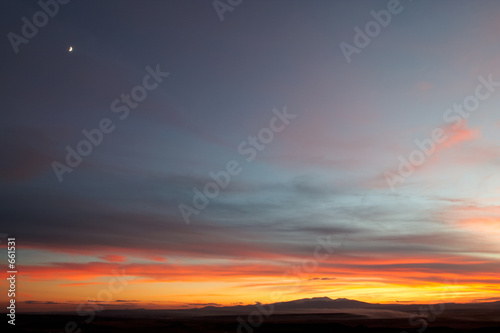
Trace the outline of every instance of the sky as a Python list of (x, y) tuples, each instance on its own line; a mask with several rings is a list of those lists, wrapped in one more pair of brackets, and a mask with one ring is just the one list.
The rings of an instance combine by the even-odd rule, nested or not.
[[(71, 311), (92, 299), (110, 308), (188, 308), (204, 306), (267, 303), (310, 297), (349, 298), (372, 303), (412, 303), (467, 302), (500, 300), (498, 278), (500, 271), (500, 116), (500, 45), (498, 41), (500, 5), (497, 1), (395, 1), (151, 1), (52, 1), (10, 0), (0, 2), (2, 102), (0, 118), (0, 203), (2, 273), (7, 274), (7, 236), (16, 238), (17, 291), (18, 311)], [(3, 278), (0, 287), (6, 292), (9, 286)]]

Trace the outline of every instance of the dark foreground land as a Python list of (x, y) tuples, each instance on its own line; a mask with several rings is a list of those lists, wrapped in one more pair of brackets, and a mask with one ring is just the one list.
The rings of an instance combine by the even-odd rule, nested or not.
[[(246, 319), (246, 324), (240, 325), (237, 320), (238, 316), (183, 317), (171, 318), (129, 318), (101, 315), (86, 323), (84, 317), (71, 315), (27, 315), (19, 314), (16, 319), (16, 324), (15, 328), (3, 319), (1, 332), (46, 332), (58, 333), (63, 332), (86, 333), (135, 332), (154, 333), (159, 332), (186, 333), (191, 332), (248, 333), (259, 332), (263, 333), (272, 332), (281, 332), (296, 333), (300, 332), (317, 333), (368, 332), (406, 333), (436, 332), (487, 332), (496, 333), (500, 332), (500, 321), (482, 320), (480, 316), (472, 318), (465, 313), (455, 312), (445, 317), (437, 318), (426, 328), (422, 329), (422, 321), (417, 325), (411, 325), (407, 318), (379, 319), (367, 318), (363, 316), (339, 313), (319, 314), (277, 314), (264, 318), (263, 323), (257, 327), (250, 325)], [(69, 329), (65, 331), (65, 325), (69, 325)]]

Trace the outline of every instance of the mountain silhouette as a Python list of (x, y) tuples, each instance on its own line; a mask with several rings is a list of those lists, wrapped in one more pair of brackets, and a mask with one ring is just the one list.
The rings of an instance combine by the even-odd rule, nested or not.
[[(428, 308), (430, 304), (388, 304), (370, 303), (344, 298), (332, 299), (328, 297), (313, 297), (269, 304), (262, 304), (258, 302), (252, 305), (222, 306), (217, 306), (211, 305), (199, 308), (154, 310), (142, 309), (106, 310), (102, 311), (103, 315), (120, 317), (143, 318), (161, 317), (165, 318), (176, 317), (190, 317), (247, 315), (256, 310), (264, 312), (268, 311), (272, 314), (344, 313), (374, 317), (395, 316), (408, 316), (408, 313), (418, 312), (423, 308)], [(498, 312), (500, 309), (500, 301), (495, 302), (477, 303), (446, 303), (434, 306), (436, 309), (442, 307), (448, 310), (467, 310), (472, 309), (481, 310), (481, 309)]]

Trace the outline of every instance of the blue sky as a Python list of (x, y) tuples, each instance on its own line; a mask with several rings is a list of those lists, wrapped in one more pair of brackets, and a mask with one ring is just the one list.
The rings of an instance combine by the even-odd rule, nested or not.
[[(18, 237), (28, 285), (21, 301), (74, 301), (93, 288), (115, 268), (127, 268), (136, 283), (129, 296), (151, 306), (197, 303), (265, 302), (270, 288), (284, 290), (289, 299), (316, 294), (372, 301), (416, 301), (429, 300), (446, 280), (457, 277), (460, 300), (474, 300), (491, 294), (498, 271), (499, 204), (498, 193), (499, 120), (496, 114), (500, 101), (499, 46), (497, 40), (499, 5), (494, 1), (419, 1), (400, 1), (401, 11), (348, 63), (339, 45), (343, 42), (355, 45), (355, 26), (362, 30), (373, 18), (371, 11), (387, 10), (390, 1), (244, 1), (220, 20), (210, 1), (130, 1), (68, 2), (16, 53), (6, 36), (1, 47), (3, 87), (0, 138), (4, 153), (0, 168), (2, 232)], [(341, 255), (330, 258), (309, 275), (313, 277), (337, 279), (328, 283), (305, 279), (300, 290), (291, 290), (280, 278), (285, 268), (311, 257), (319, 237), (342, 238)], [(81, 131), (97, 129), (102, 119), (110, 119), (114, 128), (71, 173), (64, 173), (60, 182), (53, 167), (55, 161), (64, 165), (68, 146), (74, 150), (85, 137)], [(123, 121), (111, 108), (112, 101), (143, 86), (148, 67), (169, 73)], [(23, 17), (30, 19), (41, 9), (36, 1), (6, 1), (1, 4), (3, 34), (22, 34)], [(202, 210), (193, 205), (195, 193), (214, 181), (208, 173), (224, 171), (229, 161), (236, 161), (241, 169)], [(237, 147), (269, 130), (277, 112), (291, 115), (287, 121), (277, 119), (274, 124), (282, 125), (251, 161)], [(459, 122), (446, 120), (446, 111), (467, 100), (480, 103)], [(430, 140), (436, 128), (447, 137), (427, 156), (414, 141)], [(401, 158), (408, 161), (412, 154), (425, 157), (407, 177), (401, 174)], [(197, 210), (187, 224), (178, 206), (183, 204)], [(160, 301), (145, 291), (156, 283), (163, 292)], [(44, 293), (41, 283), (50, 283), (53, 296)], [(387, 180), (400, 176), (394, 187)]]

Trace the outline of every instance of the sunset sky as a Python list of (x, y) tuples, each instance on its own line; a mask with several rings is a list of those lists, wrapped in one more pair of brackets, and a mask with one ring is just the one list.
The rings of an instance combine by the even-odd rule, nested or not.
[[(401, 0), (389, 23), (347, 60), (340, 43), (355, 46), (355, 29), (375, 20), (371, 12), (387, 11), (389, 1), (350, 1), (246, 0), (224, 13), (222, 22), (211, 1), (72, 1), (59, 7), (57, 13), (15, 52), (7, 33), (22, 34), (23, 16), (31, 20), (40, 7), (36, 1), (9, 0), (0, 2), (2, 102), (0, 140), (3, 154), (0, 164), (0, 233), (16, 238), (18, 274), (18, 311), (74, 310), (83, 300), (96, 299), (110, 308), (186, 308), (203, 306), (266, 303), (310, 297), (348, 298), (368, 302), (391, 303), (399, 302), (428, 303), (500, 300), (500, 4), (497, 0), (459, 1)], [(85, 134), (99, 127), (108, 129), (79, 164), (58, 176), (55, 167), (67, 164), (68, 146), (76, 151)], [(2, 274), (6, 274), (6, 239), (0, 239)], [(145, 99), (128, 105), (121, 98), (132, 93)], [(0, 279), (2, 294), (9, 288), (5, 279)], [(200, 196), (206, 188), (220, 193)]]

